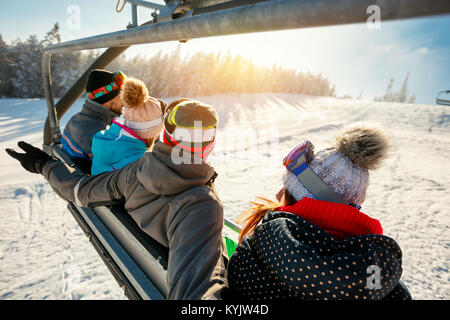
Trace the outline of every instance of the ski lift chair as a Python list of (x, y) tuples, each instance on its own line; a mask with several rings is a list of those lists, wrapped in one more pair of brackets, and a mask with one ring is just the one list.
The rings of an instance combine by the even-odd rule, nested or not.
[(439, 92), (436, 98), (436, 103), (440, 105), (443, 105), (450, 106), (450, 90), (445, 90), (447, 91), (443, 91)]
[[(47, 103), (48, 115), (44, 129), (44, 142), (43, 149), (48, 153), (60, 159), (75, 170), (81, 170), (62, 149), (60, 141), (61, 137), (59, 121), (64, 114), (83, 93), (87, 77), (91, 69), (105, 68), (131, 45), (169, 41), (179, 41), (184, 42), (188, 39), (245, 33), (325, 26), (353, 23), (365, 23), (367, 19), (367, 8), (373, 4), (373, 0), (331, 0), (327, 1), (305, 0), (165, 0), (165, 5), (139, 0), (124, 0), (132, 7), (132, 22), (126, 30), (55, 44), (44, 48), (42, 59), (42, 71), (43, 87)], [(127, 213), (121, 205), (107, 207), (85, 208), (69, 202), (68, 208), (126, 294), (129, 299), (166, 299), (168, 290), (166, 279), (168, 250), (142, 231)], [(107, 48), (56, 104), (53, 99), (50, 67), (52, 55), (100, 48)], [(399, 1), (386, 1), (377, 3), (383, 13), (383, 20), (390, 20), (444, 14), (450, 13), (450, 2), (446, 0), (425, 1), (421, 0), (403, 0)], [(141, 25), (137, 21), (137, 6), (155, 10), (152, 14), (153, 19)], [(226, 219), (225, 225), (238, 232), (240, 228)], [(449, 103), (448, 99), (438, 98), (438, 102)]]
[[(168, 258), (168, 249), (149, 236), (140, 228), (123, 207), (123, 204), (117, 204), (113, 206), (90, 208), (81, 207), (74, 203), (68, 201), (68, 208), (122, 289), (129, 299), (139, 299), (161, 300), (166, 298), (168, 291), (166, 277)], [(68, 154), (62, 149), (61, 145), (55, 144), (51, 146), (43, 146), (46, 152), (58, 158), (74, 169), (86, 173), (77, 167)]]

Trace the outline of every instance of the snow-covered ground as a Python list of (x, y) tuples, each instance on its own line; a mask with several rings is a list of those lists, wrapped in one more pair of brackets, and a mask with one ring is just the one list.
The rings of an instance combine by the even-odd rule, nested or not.
[[(372, 172), (371, 181), (362, 211), (381, 221), (385, 234), (397, 240), (403, 251), (403, 280), (409, 288), (414, 299), (450, 299), (450, 218), (449, 214), (450, 196), (450, 107), (384, 103), (282, 94), (247, 94), (242, 95), (220, 95), (197, 98), (217, 107), (220, 118), (220, 129), (216, 149), (209, 159), (219, 175), (215, 183), (222, 199), (227, 217), (234, 218), (247, 208), (255, 196), (272, 197), (281, 186), (282, 158), (295, 145), (305, 139), (312, 141), (318, 150), (324, 147), (341, 126), (357, 121), (379, 122), (389, 130), (393, 143), (390, 157), (379, 170)], [(123, 293), (67, 209), (66, 203), (57, 196), (41, 176), (28, 173), (2, 150), (8, 147), (16, 147), (17, 141), (24, 140), (38, 146), (42, 145), (42, 129), (46, 114), (45, 102), (41, 100), (9, 100), (0, 100), (0, 222), (0, 299), (125, 299)], [(82, 105), (81, 99), (62, 120), (62, 126)], [(224, 230), (227, 235), (234, 236), (230, 231)]]

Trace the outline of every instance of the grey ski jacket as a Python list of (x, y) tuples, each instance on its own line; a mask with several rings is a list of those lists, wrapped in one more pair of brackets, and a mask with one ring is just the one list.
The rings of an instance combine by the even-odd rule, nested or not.
[(73, 158), (92, 158), (91, 146), (93, 137), (98, 131), (105, 130), (111, 123), (114, 118), (120, 115), (90, 99), (87, 97), (81, 111), (70, 118), (64, 130), (62, 138), (62, 144), (65, 151)]
[(215, 172), (212, 167), (205, 163), (199, 164), (174, 164), (171, 159), (172, 148), (158, 141), (151, 152), (145, 153), (141, 159), (117, 171), (104, 173), (96, 176), (86, 176), (72, 172), (63, 162), (51, 161), (45, 165), (43, 174), (55, 191), (65, 199), (86, 207), (114, 204), (118, 201), (125, 199), (125, 208), (142, 229), (161, 244), (169, 248), (167, 278), (169, 290), (168, 299), (221, 299), (221, 292), (227, 286), (226, 273), (226, 250), (222, 239), (223, 217), (223, 206), (211, 183), (215, 176)]

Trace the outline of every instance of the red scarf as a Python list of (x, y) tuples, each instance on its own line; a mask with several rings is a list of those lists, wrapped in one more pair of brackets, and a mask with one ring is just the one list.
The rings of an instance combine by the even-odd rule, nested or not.
[(338, 240), (358, 236), (370, 234), (377, 234), (382, 235), (383, 231), (379, 221), (368, 216), (357, 209), (348, 205), (340, 204), (307, 198), (304, 198), (291, 206), (284, 206), (277, 208), (277, 211), (283, 211), (295, 214), (305, 219), (323, 229), (332, 235)]

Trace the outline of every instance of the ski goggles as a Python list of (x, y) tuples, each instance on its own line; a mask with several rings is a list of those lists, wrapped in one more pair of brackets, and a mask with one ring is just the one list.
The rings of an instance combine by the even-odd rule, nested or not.
[(307, 164), (311, 162), (313, 153), (313, 147), (312, 143), (308, 141), (305, 141), (293, 149), (283, 160), (283, 164), (286, 168), (288, 170), (297, 177), (297, 178), (307, 190), (319, 200), (336, 203), (349, 205), (359, 210), (361, 209), (361, 206), (346, 202), (323, 181)]
[(170, 134), (166, 129), (164, 129), (163, 136), (163, 143), (169, 146), (173, 147), (177, 147), (194, 155), (202, 159), (206, 162), (209, 156), (212, 152), (214, 148), (216, 142), (215, 138), (209, 141), (180, 141), (175, 138), (174, 135)]
[(92, 100), (96, 99), (104, 95), (119, 89), (122, 87), (127, 77), (124, 73), (119, 70), (119, 71), (115, 72), (113, 76), (113, 82), (105, 86), (99, 88), (91, 92), (87, 93), (88, 97)]

